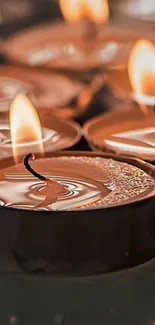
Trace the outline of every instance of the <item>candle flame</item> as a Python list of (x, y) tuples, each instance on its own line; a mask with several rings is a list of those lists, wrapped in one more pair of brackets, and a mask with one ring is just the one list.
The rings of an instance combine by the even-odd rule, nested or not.
[(10, 127), (12, 143), (12, 146), (14, 158), (16, 163), (18, 162), (18, 157), (21, 155), (23, 147), (28, 151), (24, 153), (28, 153), (30, 149), (28, 147), (33, 146), (34, 151), (37, 152), (43, 153), (42, 132), (40, 121), (37, 113), (33, 105), (27, 97), (21, 94), (18, 94), (14, 99), (11, 104), (10, 109)]
[(152, 43), (147, 40), (140, 40), (135, 43), (135, 44), (131, 52), (128, 66), (129, 78), (134, 92), (138, 95), (155, 96), (155, 47)]
[(102, 23), (108, 20), (109, 16), (109, 13), (108, 0), (59, 0), (61, 10), (65, 19), (68, 21), (75, 22), (79, 21), (83, 19), (86, 19), (94, 21), (96, 23)]

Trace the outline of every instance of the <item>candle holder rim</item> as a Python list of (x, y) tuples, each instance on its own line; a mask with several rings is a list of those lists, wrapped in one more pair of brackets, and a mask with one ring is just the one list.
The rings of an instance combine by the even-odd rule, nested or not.
[(59, 120), (66, 124), (67, 124), (71, 127), (73, 127), (76, 132), (76, 136), (72, 139), (70, 139), (69, 144), (67, 147), (65, 144), (65, 148), (69, 148), (73, 146), (74, 145), (79, 142), (83, 134), (82, 130), (82, 126), (81, 128), (80, 124), (73, 120), (69, 119), (65, 119), (61, 117), (59, 117), (55, 115), (51, 114), (52, 118), (54, 118), (58, 120), (59, 122)]
[[(89, 135), (89, 128), (94, 125), (101, 121), (102, 121), (103, 118), (105, 118), (114, 113), (116, 113), (116, 111), (114, 112), (108, 112), (103, 114), (103, 113), (96, 117), (93, 117), (84, 123), (83, 128), (83, 133), (84, 137), (88, 143), (92, 144), (92, 147), (95, 147), (95, 150), (99, 151), (101, 147), (101, 149), (110, 154), (114, 154), (118, 156), (130, 157), (136, 159), (140, 159), (141, 161), (154, 162), (155, 160), (155, 159), (154, 159), (150, 157), (148, 159), (140, 158), (136, 156), (128, 154), (123, 153), (119, 153), (115, 151), (104, 143), (104, 140), (103, 143), (98, 143), (95, 139), (95, 138)], [(124, 109), (122, 107), (122, 105), (120, 105), (120, 108), (119, 113), (121, 109), (122, 111), (123, 113), (124, 111)], [(129, 102), (126, 103), (130, 103), (130, 100)], [(137, 104), (136, 101), (135, 104)]]
[[(53, 120), (58, 121), (59, 121), (69, 127), (76, 132), (76, 135), (69, 138), (67, 143), (67, 145), (65, 141), (65, 145), (61, 145), (61, 150), (64, 149), (70, 148), (79, 142), (82, 136), (82, 127), (77, 122), (70, 119), (65, 119), (57, 116), (51, 113), (50, 116)], [(6, 125), (5, 120), (0, 120), (1, 125), (5, 125), (3, 126), (6, 127), (6, 130), (10, 130), (10, 128), (9, 124), (7, 124)], [(3, 148), (8, 148), (8, 149), (12, 148), (11, 142), (10, 144), (3, 145)], [(42, 130), (45, 129), (45, 130), (49, 128), (42, 126)], [(43, 139), (44, 141), (42, 142), (46, 144), (47, 141)], [(25, 146), (29, 144), (27, 143), (23, 144), (25, 145)], [(36, 143), (32, 142), (31, 145)], [(19, 148), (22, 145), (18, 145)], [(2, 147), (0, 144), (0, 148)], [(51, 130), (50, 127), (49, 129)]]

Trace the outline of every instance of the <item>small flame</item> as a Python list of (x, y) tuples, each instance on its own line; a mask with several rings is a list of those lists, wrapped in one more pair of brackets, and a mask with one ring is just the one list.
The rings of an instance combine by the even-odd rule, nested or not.
[(60, 7), (65, 19), (68, 21), (75, 22), (79, 21), (83, 19), (88, 19), (93, 21), (97, 23), (102, 23), (108, 20), (109, 14), (108, 0), (59, 0), (60, 3)]
[(146, 40), (140, 40), (135, 43), (135, 44), (131, 52), (128, 66), (129, 78), (134, 92), (138, 95), (155, 96), (155, 49), (154, 45), (150, 42)]
[[(36, 152), (40, 152), (43, 153), (42, 133), (40, 121), (37, 113), (33, 105), (26, 96), (22, 95), (23, 94), (18, 94), (12, 102), (10, 108), (10, 125), (12, 144), (14, 158), (17, 164), (18, 160), (18, 156), (20, 156), (23, 146), (30, 147), (28, 146), (33, 145)], [(27, 147), (27, 151), (29, 150)]]

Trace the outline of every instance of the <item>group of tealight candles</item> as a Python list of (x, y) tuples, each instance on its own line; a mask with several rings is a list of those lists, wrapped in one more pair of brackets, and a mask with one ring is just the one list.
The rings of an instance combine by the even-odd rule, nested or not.
[(7, 59), (7, 64), (0, 65), (0, 222), (6, 222), (6, 216), (11, 222), (13, 215), (18, 226), (18, 235), (15, 241), (15, 247), (11, 250), (24, 269), (30, 273), (41, 269), (50, 273), (59, 272), (92, 273), (119, 269), (140, 263), (154, 256), (154, 249), (151, 226), (155, 209), (155, 168), (153, 164), (155, 158), (155, 47), (150, 29), (140, 27), (134, 23), (134, 30), (131, 24), (120, 24), (120, 16), (114, 20), (109, 19), (110, 13), (108, 0), (60, 0), (59, 5), (66, 21), (43, 24), (16, 33), (3, 41), (3, 54)]
[[(1, 127), (0, 137), (1, 175), (0, 196), (1, 206), (23, 209), (51, 211), (64, 210), (85, 210), (119, 205), (154, 196), (154, 174), (137, 167), (136, 158), (129, 164), (121, 155), (138, 158), (153, 162), (155, 158), (155, 117), (154, 113), (155, 97), (155, 48), (153, 43), (142, 36), (142, 32), (139, 28), (135, 33), (129, 28), (108, 22), (110, 10), (107, 0), (81, 0), (77, 1), (69, 0), (60, 0), (59, 4), (66, 22), (50, 23), (42, 26), (30, 28), (12, 36), (3, 43), (3, 52), (11, 63), (18, 63), (18, 65), (1, 65), (0, 70), (1, 102)], [(89, 104), (99, 91), (102, 93), (102, 112), (104, 112), (104, 100), (106, 96), (106, 86), (110, 89), (110, 97), (116, 97), (119, 104), (110, 111), (95, 117), (98, 103), (94, 101), (94, 108)], [(88, 142), (90, 148), (99, 153), (68, 151), (54, 155), (54, 152), (71, 147), (81, 140), (82, 133)], [(85, 124), (81, 127), (76, 121), (87, 112)], [(89, 81), (85, 82), (85, 77), (89, 75)], [(37, 153), (38, 160), (34, 160)], [(143, 31), (146, 37), (147, 32)]]

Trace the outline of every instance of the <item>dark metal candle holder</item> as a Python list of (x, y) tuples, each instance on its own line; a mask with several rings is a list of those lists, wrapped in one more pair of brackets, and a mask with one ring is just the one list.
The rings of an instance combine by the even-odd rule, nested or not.
[[(29, 273), (36, 273), (62, 275), (86, 275), (100, 273), (104, 273), (121, 269), (125, 269), (149, 260), (155, 255), (155, 196), (135, 202), (116, 207), (92, 210), (78, 211), (38, 211), (18, 210), (1, 206), (0, 209), (0, 263), (2, 268), (6, 270), (12, 269), (17, 271), (19, 268)], [(52, 155), (54, 157), (63, 156), (67, 156), (68, 160), (72, 156), (82, 156), (111, 158), (120, 161), (126, 162), (140, 168), (150, 175), (155, 179), (155, 171), (154, 167), (146, 163), (136, 159), (125, 157), (119, 157), (112, 155), (93, 152), (59, 152)], [(11, 159), (1, 161), (1, 168), (9, 166), (14, 163)]]

